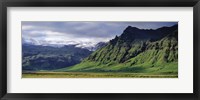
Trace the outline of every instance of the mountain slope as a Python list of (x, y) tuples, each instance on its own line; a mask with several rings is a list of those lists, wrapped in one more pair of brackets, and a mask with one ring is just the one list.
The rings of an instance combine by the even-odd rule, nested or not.
[(148, 30), (140, 29), (133, 27), (130, 26), (125, 29), (121, 36), (117, 36), (113, 39), (105, 46), (104, 47), (99, 49), (93, 53), (83, 61), (81, 63), (74, 66), (68, 68), (60, 69), (60, 71), (96, 71), (103, 72), (108, 71), (108, 72), (112, 71), (121, 72), (138, 72), (143, 73), (147, 72), (158, 73), (158, 72), (163, 73), (177, 73), (178, 67), (178, 33), (178, 27), (179, 26), (175, 25), (171, 27), (164, 27), (154, 30)]
[(37, 45), (23, 44), (22, 47), (23, 60), (22, 63), (22, 70), (25, 71), (31, 71), (46, 70), (50, 70), (57, 69), (65, 67), (74, 65), (78, 63), (79, 63), (90, 54), (92, 52), (86, 49), (78, 48), (73, 45), (70, 45), (58, 48), (58, 47), (45, 46)]

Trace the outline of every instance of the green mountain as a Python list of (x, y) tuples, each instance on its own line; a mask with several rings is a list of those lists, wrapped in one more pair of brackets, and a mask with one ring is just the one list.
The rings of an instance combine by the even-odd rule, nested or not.
[(124, 72), (147, 73), (172, 73), (177, 74), (178, 72), (178, 25), (175, 25), (171, 27), (163, 27), (158, 29), (152, 30), (154, 29), (139, 29), (135, 27), (128, 26), (120, 36), (116, 36), (115, 38), (111, 40), (103, 47), (99, 49), (94, 52), (80, 63), (74, 66), (57, 70), (57, 71), (61, 71), (90, 72)]

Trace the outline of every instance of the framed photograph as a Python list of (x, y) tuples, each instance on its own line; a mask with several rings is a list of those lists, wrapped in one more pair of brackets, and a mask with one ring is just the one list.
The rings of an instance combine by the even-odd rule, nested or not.
[(200, 0), (123, 0), (98, 0), (94, 1), (90, 0), (31, 0), (7, 0), (0, 3), (1, 21), (0, 63), (0, 95), (2, 100), (15, 100), (50, 99), (54, 100), (61, 99), (72, 99), (76, 100), (87, 99), (122, 99), (129, 100), (133, 99), (140, 100), (145, 100), (149, 99), (156, 100), (199, 100), (199, 50), (199, 22)]

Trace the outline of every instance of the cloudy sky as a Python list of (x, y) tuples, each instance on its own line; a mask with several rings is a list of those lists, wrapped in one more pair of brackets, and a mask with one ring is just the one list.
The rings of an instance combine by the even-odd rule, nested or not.
[(67, 44), (77, 44), (88, 45), (93, 45), (99, 42), (106, 42), (118, 35), (122, 34), (123, 30), (128, 26), (136, 27), (142, 29), (156, 29), (165, 26), (172, 26), (178, 22), (82, 22), (78, 21), (70, 22), (71, 21), (63, 22), (33, 22), (25, 21), (27, 22), (22, 22), (22, 37), (23, 43), (30, 43), (40, 45), (58, 44), (62, 45)]

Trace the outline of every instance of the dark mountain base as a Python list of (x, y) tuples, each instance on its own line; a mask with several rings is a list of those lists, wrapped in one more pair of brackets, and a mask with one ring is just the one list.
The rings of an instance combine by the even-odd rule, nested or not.
[(25, 71), (42, 71), (47, 70), (45, 71), (52, 70), (53, 70), (70, 66), (72, 66), (79, 63), (85, 58), (89, 56), (92, 52), (86, 49), (78, 48), (73, 45), (70, 45), (58, 48), (58, 47), (45, 46), (37, 45), (30, 45), (26, 44), (22, 46), (23, 54), (23, 56), (22, 61), (23, 59), (22, 66), (22, 70)]

